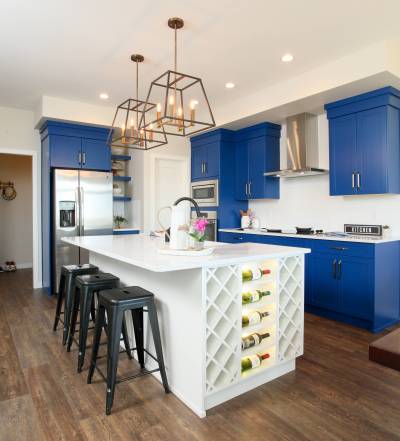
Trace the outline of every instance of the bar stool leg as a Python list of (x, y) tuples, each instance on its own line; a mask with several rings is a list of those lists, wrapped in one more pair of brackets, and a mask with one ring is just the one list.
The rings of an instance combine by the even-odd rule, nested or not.
[(130, 347), (130, 345), (128, 333), (126, 323), (125, 315), (124, 314), (122, 325), (122, 332), (125, 349), (129, 359), (132, 359), (132, 351)]
[[(55, 319), (53, 327), (53, 331), (56, 331), (57, 329), (60, 318), (60, 316), (65, 295), (65, 275), (61, 273), (60, 280), (57, 296), (57, 300), (56, 311)], [(64, 321), (65, 319), (65, 312), (64, 314)], [(65, 306), (64, 309), (65, 311)]]
[(80, 317), (79, 340), (78, 367), (77, 370), (79, 374), (82, 370), (83, 365), (85, 357), (87, 340), (89, 324), (91, 312), (91, 308), (93, 303), (93, 291), (84, 286), (80, 294)]
[(115, 308), (108, 308), (108, 326), (109, 330), (108, 341), (108, 346), (107, 350), (108, 354), (107, 361), (107, 381), (106, 404), (106, 415), (110, 415), (113, 403), (116, 381), (117, 370), (120, 341), (120, 336), (122, 328), (123, 315), (123, 311), (119, 311)]
[(99, 309), (97, 315), (95, 326), (92, 348), (91, 360), (87, 379), (87, 383), (91, 385), (93, 374), (95, 369), (100, 343), (101, 338), (102, 330), (105, 324), (105, 309), (103, 305), (99, 305)]
[(78, 314), (80, 301), (80, 290), (77, 288), (75, 288), (75, 294), (73, 298), (72, 305), (72, 311), (71, 316), (68, 336), (67, 343), (67, 352), (71, 352), (70, 351), (75, 333)]
[(167, 379), (166, 371), (163, 356), (160, 332), (158, 322), (157, 314), (154, 303), (152, 301), (148, 306), (149, 319), (152, 330), (153, 337), (155, 348), (161, 376), (164, 388), (166, 393), (169, 393), (170, 391)]
[(65, 286), (64, 313), (64, 317), (63, 340), (63, 346), (67, 343), (68, 336), (71, 317), (72, 308), (73, 304), (73, 288), (74, 278), (70, 273), (66, 278)]
[(134, 332), (136, 345), (137, 354), (139, 363), (142, 369), (145, 367), (144, 362), (144, 346), (143, 323), (143, 308), (136, 309), (132, 309), (131, 311), (134, 328)]

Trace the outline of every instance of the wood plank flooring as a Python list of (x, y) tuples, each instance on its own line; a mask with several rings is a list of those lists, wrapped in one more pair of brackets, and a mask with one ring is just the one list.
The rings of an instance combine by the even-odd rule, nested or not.
[[(361, 330), (306, 314), (305, 333), (305, 354), (298, 362), (296, 371), (211, 410), (207, 418), (201, 420), (195, 415), (172, 394), (165, 395), (160, 384), (150, 376), (117, 386), (113, 415), (106, 417), (104, 413), (105, 386), (98, 377), (92, 385), (86, 385), (86, 370), (80, 375), (76, 374), (76, 348), (69, 355), (61, 344), (61, 331), (52, 333), (55, 301), (39, 290), (31, 290), (31, 270), (20, 270), (13, 274), (0, 273), (0, 441), (79, 441), (123, 441), (127, 440), (150, 441), (236, 441), (276, 441), (306, 440), (315, 441), (400, 440), (400, 373), (368, 361), (368, 344), (379, 336)], [(128, 368), (128, 363), (121, 355), (121, 369)]]

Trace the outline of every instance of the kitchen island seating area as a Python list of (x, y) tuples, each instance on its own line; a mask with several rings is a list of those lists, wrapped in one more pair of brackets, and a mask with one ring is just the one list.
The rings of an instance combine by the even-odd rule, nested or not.
[[(110, 416), (116, 384), (160, 371), (165, 391), (169, 392), (167, 376), (164, 361), (156, 308), (153, 294), (137, 286), (119, 288), (119, 278), (109, 273), (100, 272), (97, 266), (89, 264), (82, 265), (66, 265), (61, 268), (60, 280), (53, 331), (57, 330), (58, 324), (63, 315), (63, 346), (67, 341), (67, 352), (70, 352), (73, 341), (78, 345), (78, 373), (82, 372), (87, 346), (90, 316), (95, 323), (95, 333), (92, 348), (91, 360), (87, 383), (91, 383), (95, 368), (106, 383), (106, 414)], [(121, 379), (117, 379), (118, 354), (125, 351), (131, 360), (133, 350), (136, 350), (141, 372)], [(144, 347), (143, 324), (143, 311), (148, 312), (157, 358)], [(98, 352), (103, 327), (107, 336), (107, 371), (105, 376), (97, 366)], [(131, 311), (133, 329), (135, 337), (136, 347), (132, 348), (128, 337), (125, 312)], [(145, 353), (153, 359), (158, 365), (157, 369), (147, 370), (145, 364)], [(76, 324), (79, 325), (79, 342), (75, 338)], [(124, 349), (121, 351), (121, 332)], [(78, 324), (78, 312), (81, 318)]]

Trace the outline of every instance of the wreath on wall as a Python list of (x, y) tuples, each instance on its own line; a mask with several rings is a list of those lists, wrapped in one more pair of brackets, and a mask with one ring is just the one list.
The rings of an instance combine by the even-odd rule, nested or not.
[(0, 180), (0, 187), (2, 190), (2, 196), (4, 200), (10, 201), (16, 198), (17, 194), (17, 193), (12, 182), (1, 182)]

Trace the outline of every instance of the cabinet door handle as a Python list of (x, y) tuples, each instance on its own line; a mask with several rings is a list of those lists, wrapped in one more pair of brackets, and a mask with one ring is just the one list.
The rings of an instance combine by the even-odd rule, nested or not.
[(337, 277), (337, 260), (335, 259), (332, 264), (332, 277), (336, 279)]
[(82, 162), (82, 154), (83, 153), (79, 152), (78, 157), (78, 164), (81, 164)]
[(245, 186), (245, 193), (248, 198), (249, 193), (248, 195), (248, 183), (246, 183)]
[(360, 174), (361, 173), (357, 172), (357, 188), (360, 189), (361, 185)]
[(354, 190), (355, 186), (355, 172), (353, 172), (352, 175), (352, 187)]
[(84, 151), (82, 154), (82, 164), (85, 165), (86, 163), (86, 154)]
[(208, 166), (207, 162), (204, 162), (204, 172), (206, 175)]
[(338, 263), (338, 273), (337, 278), (340, 279), (341, 279), (342, 271), (342, 263), (341, 258)]
[(333, 246), (335, 247), (331, 247), (331, 249), (341, 251), (349, 250), (348, 249), (347, 247)]
[(250, 180), (249, 185), (249, 195), (251, 198), (251, 186), (252, 182)]

